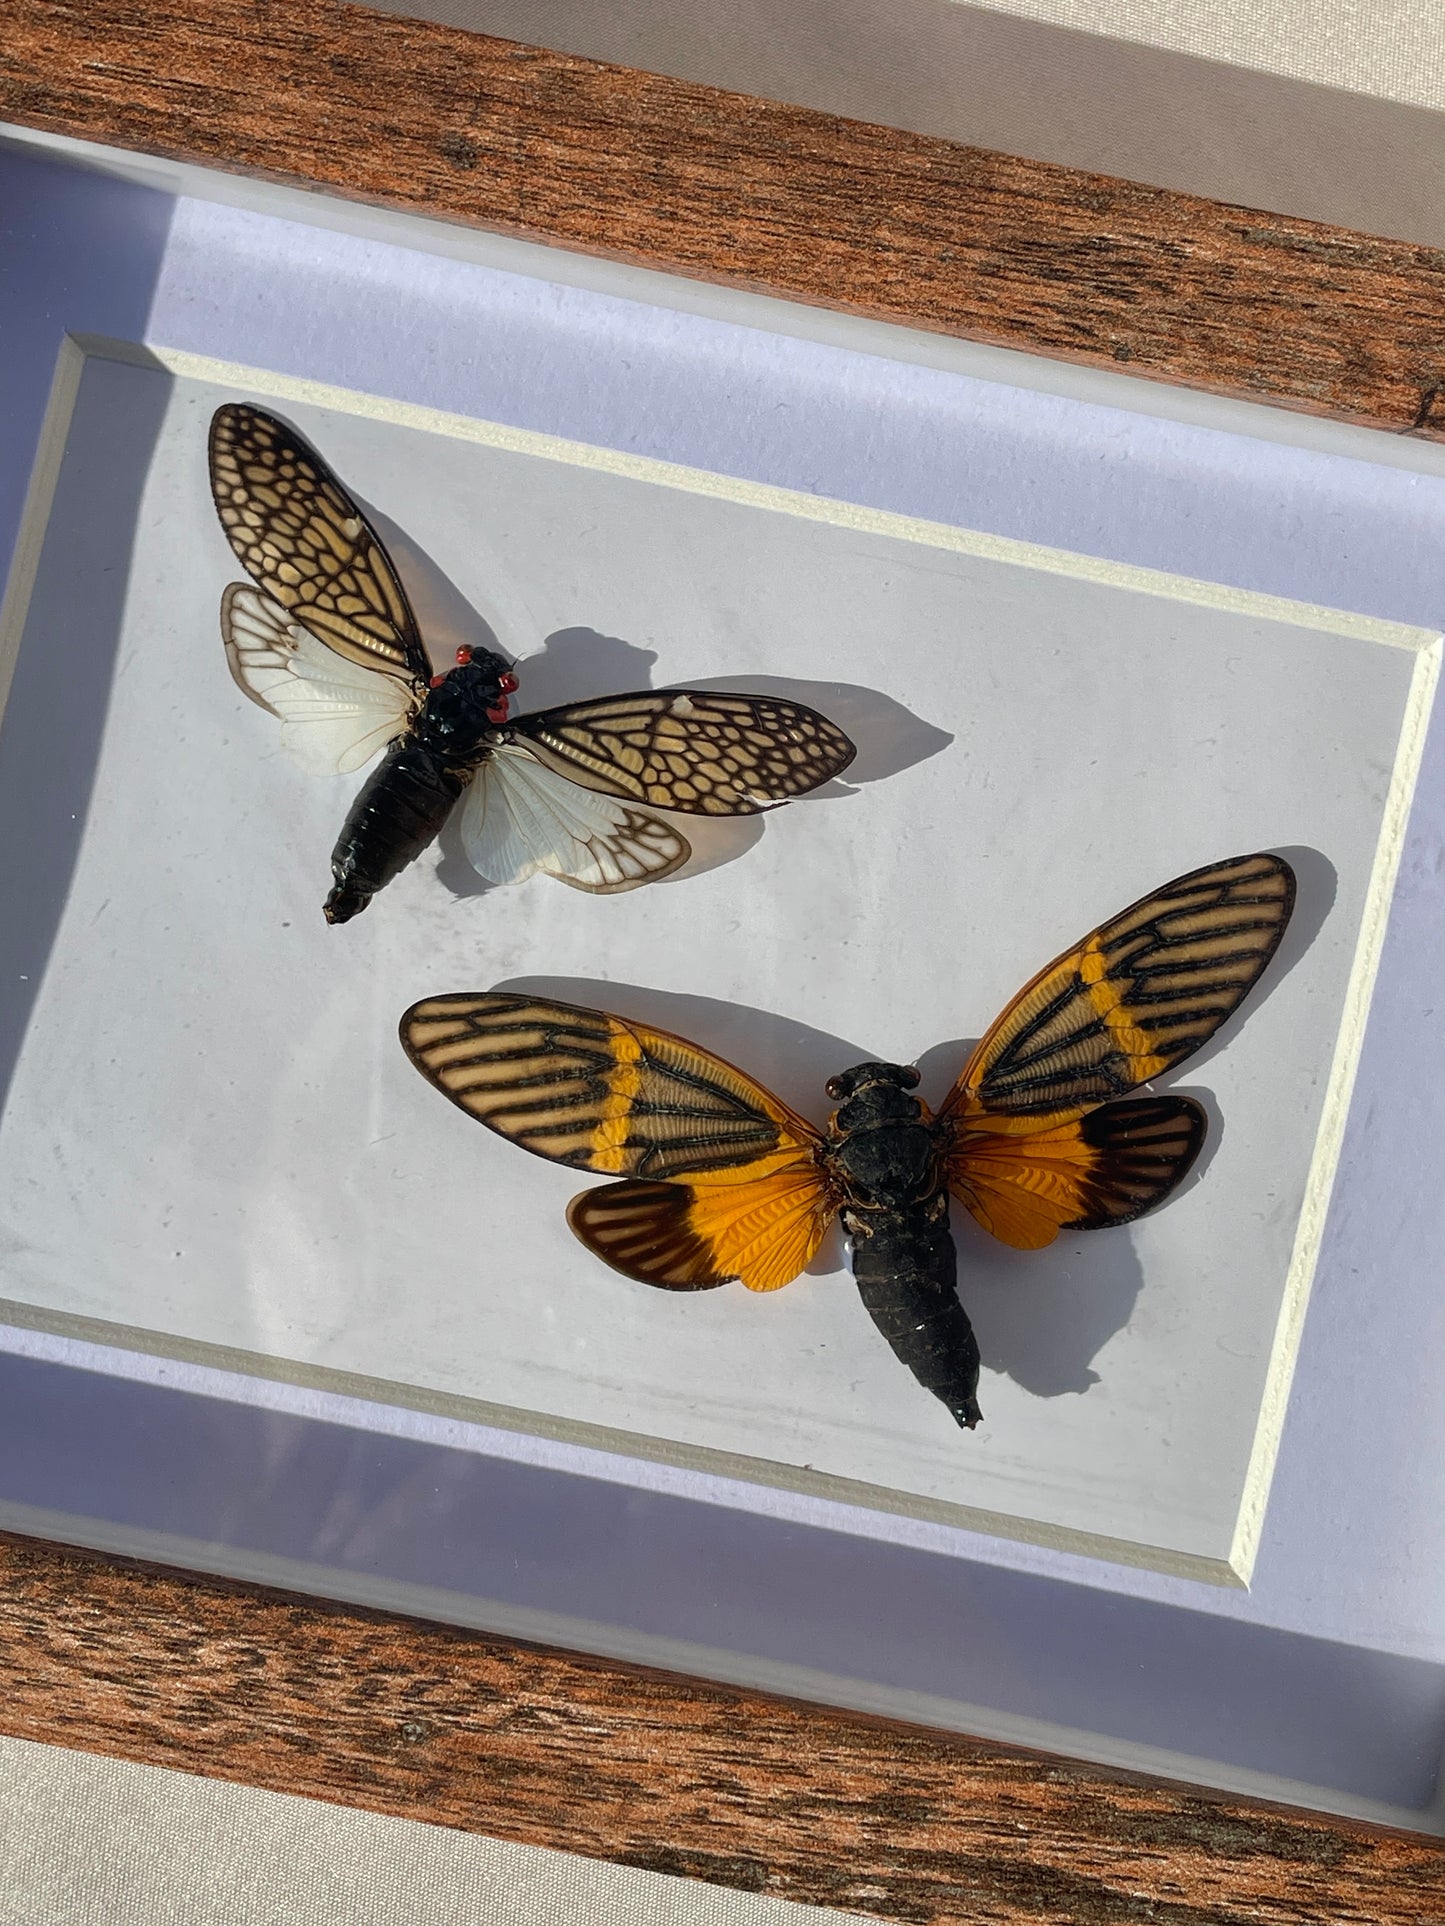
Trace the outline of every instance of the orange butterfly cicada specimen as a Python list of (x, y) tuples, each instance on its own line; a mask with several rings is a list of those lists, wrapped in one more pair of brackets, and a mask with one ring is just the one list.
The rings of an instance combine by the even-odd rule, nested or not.
[(1189, 1171), (1206, 1135), (1205, 1112), (1187, 1096), (1127, 1094), (1182, 1063), (1208, 1040), (1252, 988), (1277, 948), (1294, 905), (1295, 877), (1279, 856), (1255, 853), (1199, 869), (1146, 896), (1061, 955), (1022, 990), (984, 1036), (936, 1115), (915, 1095), (915, 1068), (867, 1061), (837, 1075), (826, 1086), (837, 1107), (822, 1132), (734, 1066), (685, 1039), (598, 1011), (508, 992), (432, 996), (414, 1005), (401, 1020), (402, 1043), (415, 1066), (446, 1096), (497, 1133), (544, 1158), (618, 1180), (575, 1196), (567, 1212), (572, 1231), (603, 1261), (629, 1277), (669, 1290), (709, 1289), (735, 1278), (756, 1292), (782, 1287), (805, 1269), (835, 1216), (842, 1215), (862, 1302), (898, 1357), (966, 1428), (978, 1424), (979, 1347), (956, 1290), (956, 1255), (947, 1212), (951, 1193), (989, 1233), (1017, 1249), (1043, 1248), (1061, 1232), (1124, 1225), (1161, 1203)]

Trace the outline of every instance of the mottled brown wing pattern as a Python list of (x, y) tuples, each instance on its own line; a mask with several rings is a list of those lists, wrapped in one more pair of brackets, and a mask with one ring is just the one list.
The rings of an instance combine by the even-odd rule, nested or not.
[(758, 813), (819, 786), (848, 766), (856, 752), (852, 741), (828, 719), (805, 706), (773, 698), (694, 690), (662, 690), (583, 701), (519, 717), (514, 731), (534, 752), (583, 785), (642, 803), (692, 814), (737, 816)]
[(1239, 1005), (1276, 951), (1293, 908), (1296, 881), (1288, 864), (1276, 855), (1260, 852), (1197, 869), (1145, 896), (1048, 966), (1017, 996), (981, 1041), (939, 1114), (963, 1125), (983, 1115), (1041, 1118), (1077, 1114), (1165, 1073), (1199, 1049)]
[(610, 1175), (661, 1178), (737, 1168), (758, 1175), (813, 1153), (820, 1141), (813, 1127), (740, 1071), (692, 1043), (608, 1014), (555, 1001), (495, 992), (434, 996), (411, 1007), (401, 1021), (402, 1046), (423, 1075), (464, 1110), (514, 1143), (554, 1162)]
[(219, 408), (212, 420), (209, 451), (212, 492), (217, 512), (234, 552), (253, 580), (314, 636), (351, 662), (409, 680), (423, 694), (432, 670), (406, 595), (377, 533), (329, 466), (303, 438), (277, 417), (248, 404), (230, 403)]

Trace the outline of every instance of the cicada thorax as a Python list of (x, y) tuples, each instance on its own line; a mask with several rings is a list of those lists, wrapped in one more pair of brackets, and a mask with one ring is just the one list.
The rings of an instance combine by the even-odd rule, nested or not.
[(435, 839), (473, 775), (490, 753), (508, 713), (507, 696), (518, 686), (505, 659), (488, 650), (458, 649), (456, 667), (433, 680), (406, 733), (396, 739), (355, 797), (330, 858), (335, 883), (323, 907), (328, 923), (344, 922), (357, 914)]
[(841, 1216), (852, 1245), (852, 1270), (865, 1307), (898, 1358), (924, 1387), (944, 1402), (959, 1424), (971, 1429), (981, 1417), (976, 1397), (981, 1357), (975, 1335), (956, 1294), (956, 1255), (949, 1224), (948, 1195), (939, 1143), (927, 1110), (911, 1092), (919, 1077), (912, 1067), (867, 1063), (829, 1080), (828, 1095), (844, 1100), (830, 1121), (827, 1160), (842, 1198)]

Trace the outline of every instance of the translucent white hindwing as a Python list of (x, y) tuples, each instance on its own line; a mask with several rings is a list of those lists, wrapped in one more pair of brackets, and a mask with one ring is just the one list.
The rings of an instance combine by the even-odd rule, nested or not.
[(411, 678), (353, 662), (316, 638), (269, 595), (254, 586), (236, 583), (225, 589), (221, 609), (222, 636), (232, 676), (243, 692), (282, 721), (282, 745), (304, 770), (320, 776), (358, 770), (406, 728), (418, 704)]
[(460, 831), (468, 859), (481, 876), (496, 884), (512, 884), (540, 871), (595, 894), (622, 892), (672, 872), (692, 854), (688, 841), (669, 824), (618, 799), (581, 788), (516, 746), (501, 746), (476, 772), (464, 803)]

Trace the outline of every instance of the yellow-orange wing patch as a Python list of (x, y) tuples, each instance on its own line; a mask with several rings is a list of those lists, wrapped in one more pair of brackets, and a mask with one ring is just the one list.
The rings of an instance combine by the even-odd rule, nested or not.
[(823, 1142), (813, 1127), (744, 1073), (686, 1040), (594, 1010), (504, 992), (439, 996), (416, 1004), (401, 1021), (402, 1045), (428, 1080), (476, 1119), (533, 1153), (576, 1168), (648, 1181), (613, 1185), (575, 1199), (568, 1216), (576, 1235), (613, 1267), (668, 1289), (702, 1288), (738, 1276), (753, 1289), (771, 1289), (789, 1281), (809, 1260), (835, 1210), (818, 1156)]
[(754, 1291), (772, 1291), (794, 1280), (814, 1255), (838, 1208), (813, 1160), (799, 1160), (757, 1175), (745, 1169), (679, 1183), (628, 1181), (592, 1189), (571, 1200), (567, 1221), (583, 1243), (610, 1266), (639, 1281), (673, 1290), (707, 1289), (737, 1277)]
[(210, 479), (217, 513), (236, 556), (257, 584), (316, 638), (353, 663), (407, 680), (423, 693), (432, 671), (411, 607), (384, 546), (368, 518), (321, 456), (287, 422), (248, 404), (228, 403), (212, 419), (209, 447)]
[(1128, 1223), (1161, 1202), (1187, 1174), (1203, 1144), (1206, 1115), (1192, 1099), (1160, 1095), (1109, 1103), (1068, 1121), (988, 1129), (981, 1120), (955, 1140), (948, 1157), (949, 1185), (977, 1221), (1002, 1242), (1020, 1249), (1039, 1249), (1052, 1242), (1061, 1229), (1093, 1229)]

